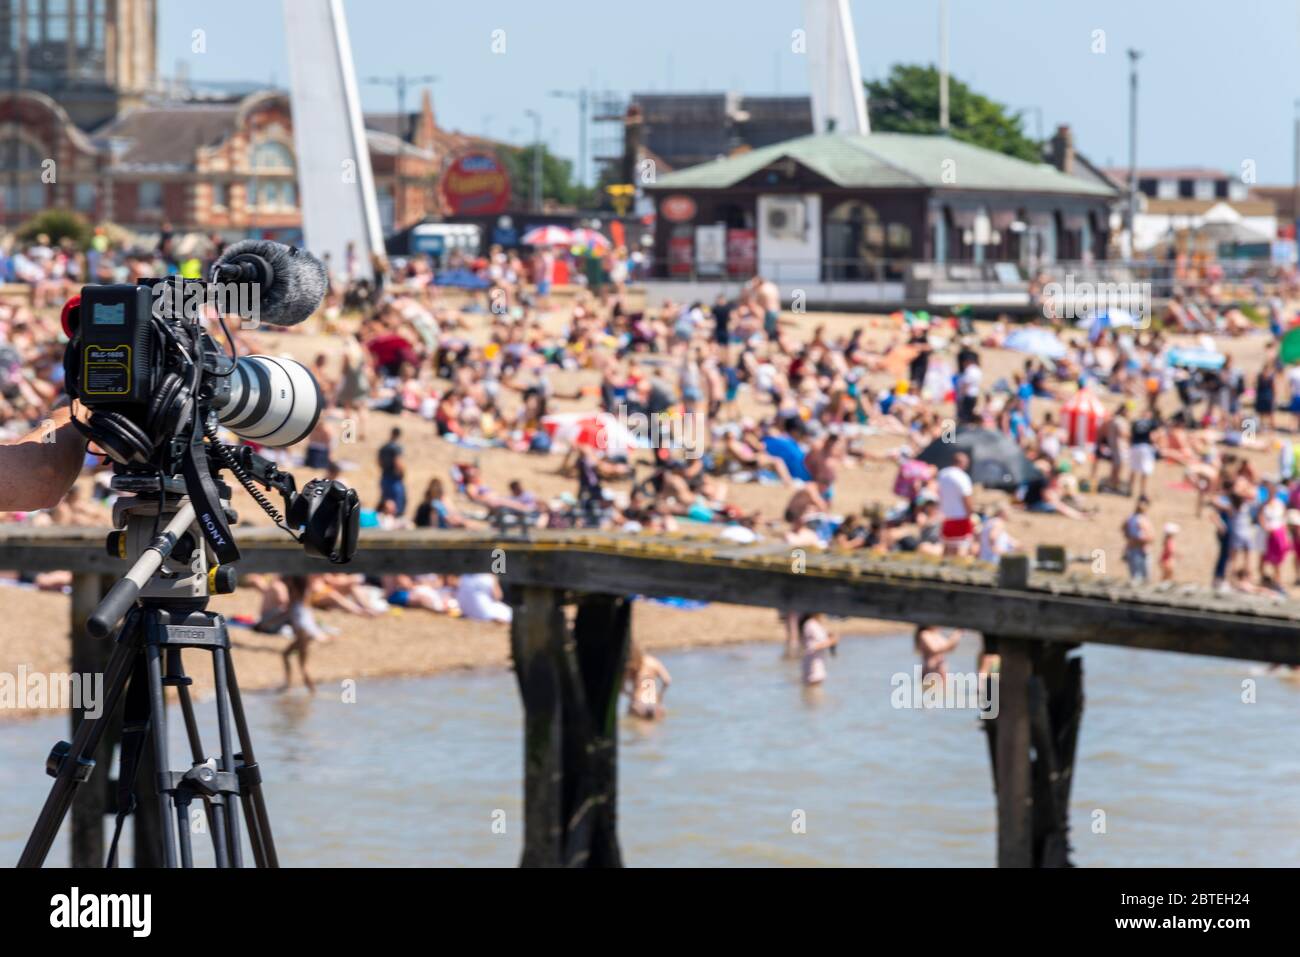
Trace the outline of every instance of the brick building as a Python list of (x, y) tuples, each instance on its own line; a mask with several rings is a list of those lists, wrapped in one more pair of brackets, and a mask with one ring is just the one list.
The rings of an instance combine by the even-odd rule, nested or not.
[[(167, 223), (178, 232), (218, 232), (231, 239), (251, 235), (295, 240), (302, 231), (289, 94), (269, 89), (232, 98), (164, 96), (154, 70), (156, 10), (153, 0), (0, 0), (0, 74), (8, 74), (9, 92), (0, 92), (0, 226), (12, 228), (40, 210), (56, 207), (73, 209), (91, 221), (109, 221), (148, 234)], [(381, 222), (385, 233), (396, 232), (442, 211), (436, 184), (441, 170), (460, 149), (494, 144), (438, 128), (427, 90), (417, 111), (407, 115), (379, 114), (364, 117)]]

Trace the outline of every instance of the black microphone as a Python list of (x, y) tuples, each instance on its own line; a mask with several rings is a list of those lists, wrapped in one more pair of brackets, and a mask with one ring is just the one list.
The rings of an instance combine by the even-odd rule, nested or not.
[(242, 318), (255, 318), (259, 321), (278, 326), (291, 326), (306, 320), (319, 306), (328, 288), (328, 275), (323, 263), (302, 249), (267, 240), (244, 240), (228, 246), (213, 267), (212, 274), (215, 281), (240, 284), (247, 283), (255, 284), (257, 292), (255, 311)]

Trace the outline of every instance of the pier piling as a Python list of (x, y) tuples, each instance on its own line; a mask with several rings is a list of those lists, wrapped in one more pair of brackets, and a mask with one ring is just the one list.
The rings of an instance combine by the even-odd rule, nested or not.
[[(78, 789), (71, 808), (70, 863), (72, 867), (103, 867), (106, 852), (104, 815), (110, 810), (111, 783), (106, 772), (121, 731), (121, 718), (118, 714), (110, 722), (98, 745), (94, 759), (100, 771)], [(105, 577), (93, 572), (77, 572), (73, 574), (70, 622), (70, 671), (75, 674), (103, 674), (112, 649), (112, 641), (92, 638), (86, 631), (86, 622), (105, 592)], [(73, 708), (70, 713), (70, 741), (83, 715), (83, 709)]]
[(562, 605), (564, 594), (561, 590), (526, 586), (509, 590), (513, 611), (511, 638), (514, 664), (524, 708), (524, 847), (521, 866), (605, 867), (622, 865), (616, 829), (617, 708), (628, 639), (631, 605), (625, 597), (579, 594), (572, 629), (567, 623)]
[(1076, 645), (1002, 636), (985, 636), (985, 650), (999, 654), (998, 715), (988, 726), (998, 813), (998, 866), (1003, 867), (1069, 867), (1069, 801), (1077, 739), (1083, 710), (1082, 660), (1068, 654)]

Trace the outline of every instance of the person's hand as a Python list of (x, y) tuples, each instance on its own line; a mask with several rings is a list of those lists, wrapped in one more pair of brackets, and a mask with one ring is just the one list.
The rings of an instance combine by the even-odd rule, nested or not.
[[(78, 398), (72, 398), (71, 403), (71, 418), (79, 422), (84, 426), (88, 426), (91, 412)], [(106, 457), (107, 453), (94, 442), (87, 441), (87, 451), (94, 455)]]
[(89, 423), (90, 410), (82, 403), (80, 399), (73, 397), (70, 404), (71, 410), (71, 418), (80, 422), (84, 425)]

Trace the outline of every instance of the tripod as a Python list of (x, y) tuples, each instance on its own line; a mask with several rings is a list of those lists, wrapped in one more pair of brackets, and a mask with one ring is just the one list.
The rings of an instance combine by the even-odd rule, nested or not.
[[(106, 637), (125, 614), (105, 675), (106, 700), (98, 718), (83, 718), (70, 742), (61, 741), (52, 749), (45, 768), (55, 780), (18, 863), (20, 867), (41, 867), (75, 797), (78, 786), (91, 778), (95, 767), (94, 754), (109, 721), (121, 704), (123, 717), (116, 828), (108, 861), (113, 866), (123, 823), (135, 806), (134, 777), (145, 746), (153, 747), (162, 840), (162, 858), (166, 867), (193, 866), (192, 804), (202, 801), (218, 867), (243, 867), (240, 814), (242, 808), (256, 867), (279, 867), (262, 792), (260, 770), (256, 762), (231, 657), (229, 635), (222, 615), (205, 610), (210, 594), (234, 591), (234, 568), (213, 565), (203, 538), (195, 527), (195, 509), (176, 480), (145, 476), (116, 476), (114, 489), (137, 492), (157, 491), (164, 504), (147, 495), (125, 496), (114, 505), (114, 532), (109, 535), (109, 553), (136, 560), (90, 616), (87, 627), (93, 636)], [(206, 758), (181, 657), (187, 647), (211, 653), (220, 755)], [(165, 688), (175, 687), (191, 753), (191, 767), (182, 771), (170, 771)], [(222, 486), (222, 504), (229, 512), (229, 490)], [(240, 749), (232, 747), (231, 717)], [(161, 494), (175, 491), (175, 500)]]

